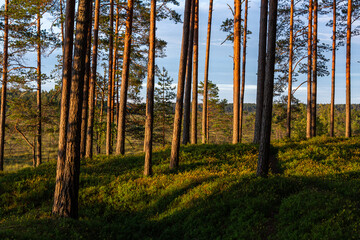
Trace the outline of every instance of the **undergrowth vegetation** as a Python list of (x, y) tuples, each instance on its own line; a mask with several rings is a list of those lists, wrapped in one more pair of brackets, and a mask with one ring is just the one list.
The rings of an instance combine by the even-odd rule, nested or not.
[(266, 179), (256, 178), (255, 173), (257, 158), (257, 146), (250, 144), (228, 145), (206, 145), (186, 146), (181, 149), (180, 167), (176, 172), (168, 169), (170, 152), (169, 148), (161, 149), (154, 153), (154, 177), (143, 177), (143, 154), (123, 157), (111, 157), (99, 156), (92, 160), (84, 159), (81, 165), (79, 204), (79, 220), (52, 218), (51, 211), (55, 181), (56, 163), (47, 163), (36, 169), (27, 168), (16, 172), (0, 173), (0, 239), (208, 239), (358, 239), (360, 235), (360, 155), (360, 138), (343, 139), (315, 138), (308, 141), (283, 141), (274, 143), (272, 149), (274, 155), (272, 167), (277, 170)]

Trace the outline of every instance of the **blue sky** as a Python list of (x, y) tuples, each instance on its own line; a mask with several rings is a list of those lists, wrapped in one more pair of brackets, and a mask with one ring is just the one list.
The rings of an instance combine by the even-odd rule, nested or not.
[[(232, 16), (231, 12), (227, 4), (233, 6), (233, 0), (214, 0), (214, 6), (212, 28), (211, 45), (209, 79), (218, 85), (220, 92), (220, 98), (227, 99), (231, 104), (233, 93), (232, 87), (233, 79), (233, 64), (232, 60), (233, 48), (232, 43), (221, 44), (226, 37), (226, 34), (220, 31), (220, 26), (223, 20)], [(249, 30), (253, 32), (248, 42), (246, 76), (245, 103), (254, 103), (256, 96), (256, 81), (258, 46), (258, 32), (259, 24), (260, 0), (249, 0)], [(156, 64), (167, 69), (176, 84), (177, 83), (182, 33), (182, 24), (176, 24), (170, 21), (157, 22), (157, 36), (167, 41), (168, 45), (166, 51), (167, 57), (160, 59), (156, 59)], [(352, 103), (360, 103), (360, 81), (357, 80), (360, 78), (360, 52), (356, 50), (360, 48), (360, 37), (352, 37)], [(205, 51), (209, 1), (200, 1), (200, 33), (199, 37), (200, 41), (199, 58), (199, 80), (203, 81), (204, 77)], [(337, 53), (336, 78), (336, 103), (345, 103), (345, 47), (341, 47)], [(330, 103), (330, 91), (331, 85), (330, 76), (318, 79), (318, 103)], [(332, 16), (320, 16), (319, 23), (319, 37), (321, 41), (331, 43), (331, 29), (324, 25)], [(52, 69), (56, 61), (55, 56), (61, 52), (56, 52), (49, 57), (43, 56), (42, 68), (44, 72), (49, 73)], [(303, 102), (306, 102), (306, 85), (303, 85), (294, 95)], [(184, 0), (180, 0), (180, 6), (174, 6), (175, 10), (183, 16)], [(30, 53), (27, 57), (30, 63), (35, 63), (36, 56)], [(44, 89), (50, 89), (55, 85), (51, 82), (44, 84)], [(48, 23), (44, 20), (42, 27), (46, 28)], [(294, 87), (297, 87), (299, 83), (294, 83)], [(141, 96), (145, 97), (144, 89)], [(0, 4), (3, 5), (4, 1), (0, 0)], [(326, 57), (331, 58), (330, 52)], [(143, 85), (146, 86), (146, 78)]]
[[(231, 43), (221, 44), (227, 35), (219, 30), (223, 20), (232, 16), (231, 12), (227, 4), (233, 6), (233, 0), (214, 0), (214, 7), (212, 29), (209, 79), (218, 85), (220, 90), (220, 98), (224, 98), (232, 102), (233, 65), (231, 56), (232, 56), (233, 47)], [(258, 39), (259, 17), (260, 9), (259, 0), (250, 0), (249, 5), (249, 30), (253, 32), (248, 43), (248, 48), (246, 74), (245, 103), (254, 103), (256, 98), (256, 81), (258, 46)], [(179, 58), (181, 42), (182, 25), (165, 21), (158, 23), (158, 36), (168, 42), (167, 54), (166, 58), (157, 60), (157, 65), (166, 67), (176, 83), (178, 79)], [(205, 51), (206, 45), (206, 36), (208, 16), (208, 1), (201, 1), (200, 6), (200, 35), (199, 68), (199, 78), (202, 82), (204, 78)], [(360, 103), (360, 92), (356, 89), (360, 89), (360, 83), (358, 80), (360, 76), (360, 64), (357, 62), (360, 56), (357, 50), (360, 46), (360, 42), (359, 37), (353, 37), (352, 42), (352, 103)], [(337, 53), (336, 74), (336, 103), (345, 103), (345, 47), (341, 47)], [(318, 79), (318, 103), (330, 103), (330, 98), (331, 80), (329, 76)], [(324, 25), (332, 16), (320, 16), (319, 23), (319, 37), (321, 41), (331, 43), (331, 29)], [(306, 83), (296, 92), (295, 96), (303, 102), (306, 102)], [(181, 5), (175, 8), (179, 13), (183, 14), (183, 6), (185, 1), (180, 1)], [(300, 83), (294, 83), (295, 88)], [(330, 52), (326, 57), (331, 58)]]

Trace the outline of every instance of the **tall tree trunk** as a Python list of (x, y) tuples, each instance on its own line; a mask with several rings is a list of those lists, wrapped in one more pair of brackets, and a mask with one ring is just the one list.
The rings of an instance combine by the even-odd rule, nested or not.
[(3, 53), (3, 77), (2, 82), (1, 99), (0, 120), (0, 171), (3, 171), (4, 167), (4, 153), (5, 133), (5, 129), (6, 107), (7, 82), (8, 70), (8, 36), (9, 26), (8, 19), (9, 21), (8, 10), (8, 0), (5, 0), (4, 19), (4, 34), (3, 38), (4, 42)]
[(191, 9), (191, 5), (193, 0), (186, 0), (185, 3), (184, 16), (183, 31), (181, 51), (179, 69), (178, 79), (177, 96), (175, 111), (174, 121), (174, 125), (172, 143), (171, 152), (170, 165), (170, 169), (173, 169), (179, 166), (179, 152), (180, 144), (181, 126), (183, 106), (184, 90), (184, 86), (186, 70), (187, 56), (189, 32), (190, 20)]
[(90, 11), (91, 1), (85, 0), (80, 0), (77, 17), (75, 46), (74, 53), (74, 60), (70, 99), (69, 117), (68, 124), (68, 135), (66, 151), (66, 158), (63, 178), (59, 183), (59, 191), (57, 195), (56, 204), (53, 209), (54, 214), (60, 217), (65, 217), (78, 218), (78, 197), (79, 185), (80, 163), (80, 148), (82, 103), (83, 99), (83, 92), (85, 69), (85, 60), (87, 44), (87, 37), (88, 25), (91, 21), (91, 13)]
[(286, 133), (288, 138), (292, 137), (291, 136), (291, 111), (292, 91), (292, 85), (293, 65), (293, 28), (294, 8), (294, 0), (291, 0), (290, 17), (290, 32), (289, 51), (289, 69), (288, 84), (288, 88), (287, 117), (287, 123), (286, 128), (287, 126), (287, 131)]
[(260, 139), (262, 124), (262, 117), (264, 97), (264, 84), (265, 78), (266, 58), (266, 54), (267, 32), (267, 27), (268, 5), (268, 0), (261, 0), (260, 24), (259, 37), (259, 48), (258, 65), (257, 86), (256, 109), (255, 125), (254, 134), (254, 140), (253, 142), (257, 144), (260, 143)]
[(183, 134), (183, 144), (187, 145), (190, 141), (190, 123), (191, 101), (191, 89), (192, 73), (193, 55), (193, 51), (194, 29), (195, 7), (195, 1), (193, 1), (192, 4), (191, 14), (190, 21), (190, 27), (188, 51), (187, 61), (186, 76), (185, 90), (184, 101), (184, 113)]
[(317, 108), (316, 110), (317, 104), (317, 51), (318, 31), (318, 1), (314, 0), (313, 3), (314, 18), (313, 29), (313, 66), (312, 64), (313, 70), (312, 93), (312, 99), (311, 103), (312, 107), (312, 110), (311, 115), (312, 113), (311, 127), (312, 137), (316, 137), (316, 122)]
[(246, 66), (246, 58), (247, 38), (247, 32), (248, 12), (248, 0), (245, 0), (245, 10), (244, 23), (243, 50), (242, 69), (242, 82), (240, 100), (240, 109), (239, 132), (239, 142), (243, 141), (242, 140), (242, 131), (244, 118), (243, 115), (244, 98), (245, 88)]
[(163, 147), (165, 146), (166, 142), (166, 113), (165, 92), (165, 84), (162, 84), (162, 96), (163, 94), (162, 98), (163, 114), (162, 124), (163, 124), (162, 130), (163, 138)]
[(119, 111), (118, 129), (117, 136), (117, 140), (116, 153), (123, 155), (125, 154), (125, 125), (126, 115), (127, 95), (129, 80), (129, 74), (130, 58), (131, 46), (132, 30), (133, 10), (134, 0), (128, 0), (128, 4), (127, 11), (128, 11), (126, 23), (125, 42), (123, 60), (123, 65), (121, 85), (121, 91)]
[[(65, 40), (64, 31), (64, 24), (63, 17), (64, 19), (63, 10), (63, 0), (60, 0), (59, 6), (60, 8), (60, 24), (61, 38), (62, 52), (63, 56), (61, 57), (64, 57), (64, 44)], [(64, 61), (63, 58), (62, 60)]]
[(307, 118), (306, 137), (311, 139), (312, 135), (311, 127), (312, 113), (312, 105), (311, 101), (312, 91), (311, 87), (312, 83), (312, 75), (311, 77), (312, 69), (312, 14), (313, 4), (312, 0), (309, 0), (309, 5), (308, 26), (308, 62), (307, 71), (308, 69), (307, 76)]
[(330, 137), (334, 137), (334, 125), (335, 97), (335, 77), (336, 57), (336, 11), (336, 0), (333, 0), (333, 31), (332, 54), (332, 78), (331, 97), (331, 101), (330, 120)]
[(41, 152), (42, 148), (42, 136), (41, 132), (42, 132), (41, 111), (41, 24), (40, 5), (37, 16), (37, 131), (36, 136), (37, 134), (36, 140), (37, 138), (36, 145), (36, 153), (37, 151), (36, 158), (36, 166), (40, 165), (42, 161), (42, 156)]
[(257, 175), (263, 177), (267, 176), (269, 170), (270, 148), (271, 127), (272, 119), (273, 94), (274, 84), (275, 53), (276, 51), (276, 39), (277, 17), (277, 10), (278, 0), (270, 0), (269, 9), (268, 51), (267, 54), (265, 78), (264, 93), (264, 100), (262, 118), (261, 138), (260, 139), (259, 153), (257, 171)]
[(155, 62), (155, 43), (156, 37), (155, 39), (156, 31), (156, 0), (152, 0), (151, 3), (150, 21), (149, 48), (148, 71), (147, 88), (146, 116), (145, 131), (145, 158), (144, 175), (148, 176), (152, 175), (152, 156), (153, 126), (154, 104), (154, 84)]
[(210, 51), (211, 31), (212, 18), (213, 4), (213, 0), (210, 0), (209, 7), (208, 27), (207, 34), (206, 58), (205, 63), (205, 69), (204, 86), (203, 99), (202, 126), (202, 142), (205, 143), (207, 142), (207, 121), (208, 91), (208, 81), (209, 65)]
[(194, 53), (193, 60), (193, 77), (192, 98), (192, 103), (191, 124), (191, 144), (197, 144), (197, 121), (198, 115), (197, 117), (198, 111), (198, 45), (199, 39), (198, 41), (199, 35), (199, 0), (195, 0), (195, 11), (194, 28), (194, 32), (193, 53)]
[(112, 69), (113, 63), (113, 24), (114, 0), (110, 0), (110, 27), (109, 32), (110, 30), (109, 39), (109, 80), (108, 89), (107, 110), (107, 119), (106, 140), (106, 155), (110, 155), (112, 152), (112, 119), (113, 109), (112, 110), (113, 103), (112, 105), (113, 98), (112, 93), (113, 95), (113, 84), (112, 73), (113, 67)]
[(87, 136), (86, 134), (86, 157), (92, 158), (93, 154), (93, 144), (94, 122), (94, 117), (96, 104), (95, 97), (97, 76), (98, 44), (99, 21), (100, 7), (100, 0), (95, 0), (95, 15), (93, 37), (92, 62), (91, 79), (89, 88), (88, 111)]
[(69, 111), (69, 104), (71, 83), (72, 69), (73, 36), (74, 30), (75, 0), (67, 0), (66, 5), (65, 32), (65, 37), (63, 63), (62, 89), (61, 104), (60, 114), (59, 133), (59, 144), (57, 164), (56, 181), (55, 191), (54, 198), (54, 203), (52, 211), (55, 214), (59, 213), (60, 209), (59, 208), (60, 204), (61, 184), (64, 178), (64, 172), (66, 153), (67, 131)]
[[(86, 142), (87, 128), (88, 121), (89, 103), (89, 98), (91, 75), (91, 47), (92, 33), (91, 35), (92, 27), (92, 20), (88, 27), (87, 38), (87, 49), (85, 61), (85, 74), (84, 79), (83, 100), (82, 112), (81, 133), (81, 137), (80, 154), (81, 158), (85, 157), (86, 151), (86, 146), (87, 140)], [(91, 2), (90, 10), (91, 14), (91, 19), (92, 17), (92, 1)]]
[(239, 104), (240, 100), (240, 76), (241, 48), (240, 37), (241, 39), (241, 0), (234, 0), (235, 7), (234, 26), (234, 68), (233, 99), (233, 141), (232, 139), (233, 144), (239, 143), (239, 122), (240, 116), (239, 112), (240, 108)]
[[(115, 82), (118, 87), (117, 74), (117, 63), (119, 40), (118, 32), (119, 28), (119, 21), (120, 7), (117, 0), (116, 9), (116, 17), (115, 32), (114, 37), (115, 35), (115, 42), (113, 51), (112, 72), (112, 79), (113, 83), (112, 88), (112, 98), (113, 98), (111, 103), (112, 105), (112, 113), (111, 117), (112, 117), (111, 121), (114, 122), (115, 122), (115, 111), (116, 107), (115, 102)], [(118, 115), (117, 118), (118, 120)]]
[(351, 39), (352, 9), (352, 0), (348, 0), (347, 24), (347, 34), (346, 55), (346, 117), (345, 136), (347, 138), (351, 137)]

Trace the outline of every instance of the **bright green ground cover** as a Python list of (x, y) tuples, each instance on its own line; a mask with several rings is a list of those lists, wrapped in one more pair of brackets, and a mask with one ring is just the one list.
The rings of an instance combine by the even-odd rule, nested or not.
[(280, 173), (271, 175), (266, 179), (255, 178), (255, 172), (257, 157), (257, 147), (249, 144), (234, 145), (201, 145), (182, 148), (180, 170), (173, 172), (169, 171), (168, 166), (170, 153), (168, 149), (156, 152), (154, 156), (154, 177), (142, 177), (143, 155), (109, 158), (102, 156), (92, 160), (84, 160), (81, 165), (80, 208), (80, 220), (56, 219), (51, 217), (50, 213), (54, 188), (55, 164), (48, 163), (34, 170), (29, 168), (18, 171), (0, 174), (0, 239), (207, 239), (360, 239), (360, 138), (344, 139), (315, 138), (309, 141), (274, 143), (273, 151), (277, 156)]

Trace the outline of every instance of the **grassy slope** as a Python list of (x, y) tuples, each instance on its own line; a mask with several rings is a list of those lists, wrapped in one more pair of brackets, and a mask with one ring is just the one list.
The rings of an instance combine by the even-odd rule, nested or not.
[(55, 219), (50, 216), (54, 186), (55, 164), (46, 164), (34, 170), (29, 168), (17, 172), (0, 174), (0, 239), (181, 239), (349, 239), (358, 239), (360, 235), (360, 147), (360, 139), (338, 139), (316, 138), (306, 142), (281, 142), (274, 144), (273, 152), (277, 152), (281, 173), (272, 175), (267, 179), (256, 178), (254, 174), (257, 160), (257, 148), (252, 145), (204, 145), (183, 147), (181, 157), (181, 167), (177, 172), (168, 171), (169, 149), (154, 153), (155, 176), (148, 178), (142, 177), (143, 156), (114, 157), (110, 158), (102, 156), (90, 161), (83, 161), (81, 166), (80, 207), (80, 220)]

